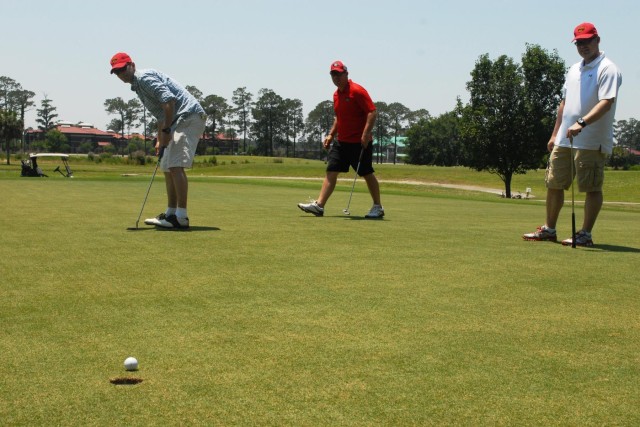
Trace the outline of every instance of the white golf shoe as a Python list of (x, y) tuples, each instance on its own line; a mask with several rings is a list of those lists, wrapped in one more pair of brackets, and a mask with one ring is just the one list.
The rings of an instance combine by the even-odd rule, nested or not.
[(161, 222), (162, 221), (166, 220), (166, 216), (165, 213), (160, 214), (154, 218), (148, 218), (144, 220), (144, 223), (148, 225), (160, 226)]
[(318, 205), (316, 201), (314, 201), (306, 204), (300, 203), (297, 205), (299, 208), (305, 212), (310, 213), (316, 216), (323, 216), (324, 212), (324, 209)]

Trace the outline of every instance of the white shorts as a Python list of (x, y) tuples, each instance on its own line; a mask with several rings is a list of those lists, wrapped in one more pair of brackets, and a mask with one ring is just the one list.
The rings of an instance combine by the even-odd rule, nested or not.
[(160, 164), (160, 169), (164, 172), (169, 172), (169, 169), (177, 167), (184, 168), (191, 168), (198, 143), (204, 132), (206, 116), (200, 114), (194, 113), (178, 121), (170, 142), (165, 149)]

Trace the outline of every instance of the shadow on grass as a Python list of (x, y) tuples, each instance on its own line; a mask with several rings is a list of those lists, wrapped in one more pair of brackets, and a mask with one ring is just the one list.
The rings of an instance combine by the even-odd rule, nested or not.
[(342, 218), (357, 221), (363, 220), (368, 221), (374, 222), (385, 221), (385, 219), (383, 218), (367, 218), (363, 216), (342, 216)]
[[(343, 215), (325, 215), (322, 217), (327, 218), (341, 218), (347, 220), (353, 220), (357, 221), (362, 220), (370, 221), (374, 222), (379, 221), (389, 221), (384, 218), (367, 218), (363, 216)], [(316, 216), (312, 215), (301, 215), (300, 218), (308, 218), (312, 219), (317, 218)]]
[[(613, 245), (599, 244), (595, 244), (594, 246), (588, 247), (584, 247), (578, 246), (576, 248), (584, 251), (603, 252), (608, 252), (631, 253), (640, 253), (640, 249), (638, 248), (629, 247)], [(551, 242), (557, 244), (562, 245), (561, 241)], [(570, 248), (570, 245), (564, 245), (565, 246)]]
[(217, 227), (199, 226), (192, 226), (188, 229), (173, 229), (169, 228), (153, 227), (127, 228), (126, 231), (130, 232), (135, 231), (133, 232), (142, 231), (150, 231), (152, 230), (162, 232), (190, 232), (213, 231), (220, 231), (221, 229)]
[(602, 252), (610, 252), (631, 253), (640, 253), (640, 248), (635, 248), (622, 246), (612, 245), (607, 245), (597, 244), (593, 246), (586, 248), (579, 248), (583, 250)]
[(187, 229), (176, 229), (156, 227), (155, 230), (161, 232), (192, 232), (213, 231), (220, 231), (221, 229), (217, 227), (199, 226), (191, 226)]

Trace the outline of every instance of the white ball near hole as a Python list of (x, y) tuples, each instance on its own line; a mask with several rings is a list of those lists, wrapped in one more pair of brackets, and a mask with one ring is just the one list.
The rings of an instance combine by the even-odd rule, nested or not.
[(127, 357), (124, 362), (124, 366), (127, 371), (134, 371), (138, 369), (138, 362), (136, 358), (132, 357)]

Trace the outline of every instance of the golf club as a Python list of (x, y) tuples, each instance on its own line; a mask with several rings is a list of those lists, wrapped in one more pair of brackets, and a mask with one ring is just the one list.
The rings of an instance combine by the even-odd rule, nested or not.
[(165, 147), (160, 147), (158, 155), (158, 160), (155, 167), (153, 174), (145, 195), (141, 209), (137, 218), (135, 227), (128, 227), (127, 230), (139, 230), (138, 224), (146, 203), (149, 193), (155, 177), (163, 155)]
[(571, 186), (572, 198), (571, 202), (572, 210), (571, 216), (572, 226), (572, 240), (571, 247), (576, 249), (576, 233), (575, 210), (575, 206), (574, 183), (574, 165), (573, 142), (573, 138), (574, 137), (570, 136), (570, 147), (571, 157), (570, 161), (571, 167)]
[(360, 165), (364, 151), (364, 147), (362, 147), (360, 153), (357, 167), (356, 169), (354, 178), (347, 207), (343, 209), (343, 213), (347, 215), (351, 215), (349, 210), (352, 197), (359, 170)]

